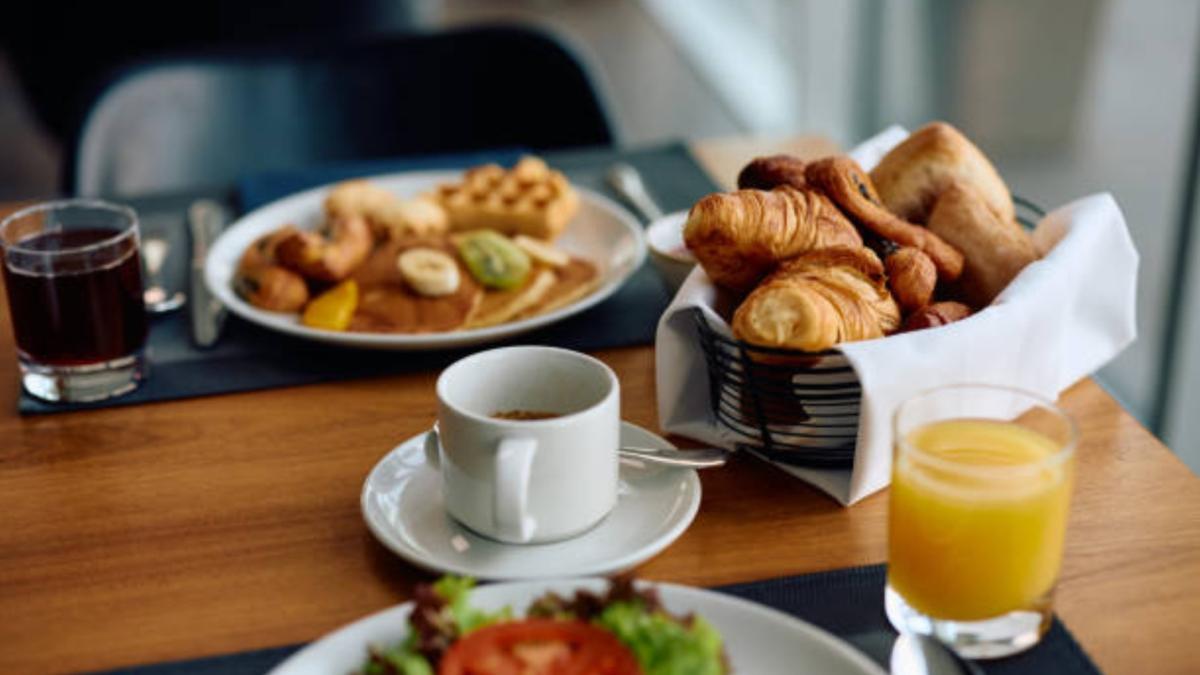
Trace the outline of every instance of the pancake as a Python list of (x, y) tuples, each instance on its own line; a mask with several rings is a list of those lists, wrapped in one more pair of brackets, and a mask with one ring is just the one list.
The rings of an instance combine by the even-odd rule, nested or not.
[(524, 283), (518, 288), (506, 291), (488, 290), (467, 324), (466, 328), (480, 328), (507, 322), (541, 302), (548, 292), (556, 285), (557, 277), (554, 271), (542, 266), (535, 266)]
[(425, 247), (444, 251), (457, 259), (455, 249), (444, 238), (435, 237), (431, 238), (413, 238), (383, 241), (376, 246), (366, 260), (350, 276), (357, 281), (361, 288), (381, 284), (404, 284), (403, 278), (398, 269), (396, 261), (400, 253), (410, 248)]
[(439, 297), (426, 297), (416, 294), (405, 284), (395, 262), (401, 252), (415, 246), (424, 246), (454, 252), (445, 241), (438, 239), (428, 240), (410, 239), (384, 243), (377, 247), (352, 276), (360, 285), (360, 298), (359, 305), (349, 327), (350, 331), (400, 333), (423, 333), (451, 331), (463, 327), (480, 302), (484, 294), (483, 289), (460, 263), (460, 285), (455, 293)]
[[(463, 265), (452, 242), (446, 237), (411, 238), (380, 242), (364, 262), (351, 276), (360, 286), (360, 298), (358, 307), (348, 329), (352, 331), (380, 333), (431, 333), (492, 326), (555, 310), (572, 303), (594, 290), (600, 278), (597, 266), (585, 260), (572, 257), (566, 266), (557, 268), (535, 265), (525, 282), (518, 288), (505, 291), (483, 288)], [(405, 282), (395, 262), (400, 253), (413, 247), (426, 247), (446, 251), (460, 262), (460, 286), (454, 294), (438, 297), (425, 297), (415, 293)]]
[(529, 307), (516, 318), (524, 318), (553, 311), (573, 303), (593, 291), (600, 281), (599, 271), (594, 264), (586, 260), (572, 257), (567, 265), (554, 270), (556, 281), (539, 302)]

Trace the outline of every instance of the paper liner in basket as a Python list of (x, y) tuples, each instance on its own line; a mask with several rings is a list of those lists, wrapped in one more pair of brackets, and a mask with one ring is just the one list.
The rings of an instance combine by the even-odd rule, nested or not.
[[(1012, 386), (1054, 398), (1075, 382), (1100, 368), (1135, 339), (1135, 303), (1138, 257), (1119, 207), (1108, 192), (1081, 198), (1048, 214), (1037, 224), (1033, 237), (1045, 256), (1024, 269), (990, 306), (962, 321), (942, 327), (838, 346), (856, 372), (863, 389), (853, 470), (806, 469), (775, 463), (779, 468), (822, 489), (843, 504), (851, 504), (886, 486), (891, 478), (891, 416), (897, 405), (918, 392), (941, 385), (968, 382)], [(730, 334), (726, 323), (714, 308), (720, 296), (701, 268), (696, 267), (660, 319), (656, 339), (656, 370), (660, 426), (667, 431), (731, 449), (747, 439), (717, 424), (710, 408), (707, 364), (697, 336), (694, 312), (699, 307), (714, 329)], [(851, 155), (868, 169), (908, 134), (894, 126), (858, 147)]]

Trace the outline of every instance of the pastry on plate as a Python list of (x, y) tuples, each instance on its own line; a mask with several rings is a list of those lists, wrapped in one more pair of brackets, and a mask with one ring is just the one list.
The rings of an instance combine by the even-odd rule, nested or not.
[(366, 259), (374, 245), (372, 233), (365, 219), (359, 215), (334, 218), (315, 232), (295, 230), (276, 244), (275, 254), (282, 265), (311, 279), (323, 282), (334, 282), (344, 280)]
[(855, 227), (827, 198), (815, 192), (782, 187), (771, 191), (751, 190), (711, 194), (699, 200), (692, 208), (684, 227), (684, 242), (715, 284), (737, 291), (748, 291), (783, 261), (810, 250), (837, 247), (862, 247), (862, 239)]
[(432, 197), (420, 196), (410, 199), (402, 199), (382, 187), (363, 179), (343, 181), (332, 188), (324, 203), (325, 212), (328, 220), (356, 216), (365, 218), (378, 239), (432, 236), (446, 232), (448, 228), (448, 214)]
[(929, 229), (961, 250), (965, 257), (964, 273), (957, 283), (963, 297), (973, 306), (982, 307), (990, 303), (1024, 267), (1038, 258), (1038, 253), (1028, 233), (1014, 220), (1004, 220), (997, 216), (984, 198), (974, 187), (967, 185), (952, 185), (944, 191), (929, 218)]
[(484, 165), (466, 171), (460, 183), (441, 185), (433, 197), (447, 212), (452, 231), (489, 229), (511, 236), (521, 234), (543, 240), (552, 240), (560, 235), (579, 209), (578, 195), (563, 174), (550, 168), (539, 158), (528, 156), (523, 158), (510, 170), (494, 164)]
[(811, 251), (785, 262), (749, 295), (734, 314), (732, 325), (734, 336), (751, 344), (816, 352), (826, 350), (840, 343), (881, 337), (894, 331), (900, 322), (900, 311), (884, 282), (884, 269), (876, 254), (861, 246), (857, 248), (839, 248)]
[(308, 288), (302, 277), (291, 271), (277, 265), (246, 268), (239, 271), (235, 283), (236, 290), (243, 298), (255, 306), (268, 311), (281, 312), (297, 312), (305, 306), (309, 299)]
[(239, 295), (256, 307), (274, 312), (296, 312), (303, 308), (310, 298), (308, 288), (303, 276), (280, 265), (275, 253), (279, 243), (289, 238), (297, 231), (294, 227), (288, 226), (260, 237), (247, 248), (240, 259), (234, 278), (234, 286)]
[(1015, 215), (1011, 194), (994, 167), (984, 154), (960, 132), (949, 124), (934, 122), (919, 129), (889, 152), (869, 174), (884, 205), (897, 215), (911, 222), (926, 223), (939, 197), (951, 184), (960, 183), (973, 186), (992, 212), (1002, 221), (1014, 221)]

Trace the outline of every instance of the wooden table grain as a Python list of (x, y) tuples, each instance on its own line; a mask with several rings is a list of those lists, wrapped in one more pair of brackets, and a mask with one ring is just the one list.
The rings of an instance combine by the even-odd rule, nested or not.
[[(359, 515), (358, 496), (367, 470), (397, 443), (427, 428), (435, 413), (432, 372), (66, 414), (22, 418), (15, 413), (18, 379), (6, 304), (0, 293), (0, 637), (0, 673), (30, 673), (90, 670), (218, 654), (310, 640), (350, 620), (406, 599), (414, 582), (427, 578), (373, 541)], [(1058, 604), (1061, 616), (1099, 666), (1109, 674), (1195, 672), (1200, 631), (1200, 481), (1091, 379), (1064, 393), (1062, 404), (1081, 424), (1083, 439)], [(699, 585), (712, 585), (882, 562), (886, 554), (886, 492), (847, 509), (767, 465), (739, 457), (725, 470), (702, 473), (704, 499), (696, 521), (678, 542), (637, 571), (642, 577)], [(653, 348), (639, 347), (597, 352), (622, 379), (624, 418), (652, 429), (656, 424)], [(724, 183), (755, 152), (779, 146), (763, 141), (729, 139), (695, 145), (696, 155)], [(834, 146), (822, 138), (791, 139), (785, 146), (807, 156), (829, 152)]]

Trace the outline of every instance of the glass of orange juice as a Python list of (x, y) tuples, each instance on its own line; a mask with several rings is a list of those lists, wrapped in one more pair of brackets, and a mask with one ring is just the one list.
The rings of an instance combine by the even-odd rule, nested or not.
[(895, 446), (889, 517), (889, 562), (885, 604), (888, 618), (897, 630), (932, 635), (967, 658), (999, 658), (1035, 645), (1051, 624), (1053, 591), (1061, 566), (1078, 433), (1072, 421), (1050, 401), (1020, 390), (984, 385), (953, 385), (926, 391), (901, 404), (893, 417)]

